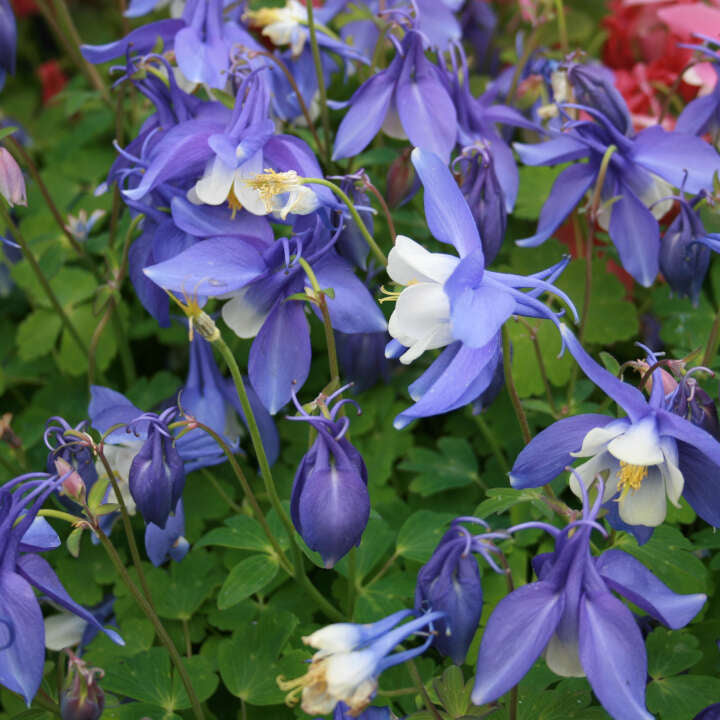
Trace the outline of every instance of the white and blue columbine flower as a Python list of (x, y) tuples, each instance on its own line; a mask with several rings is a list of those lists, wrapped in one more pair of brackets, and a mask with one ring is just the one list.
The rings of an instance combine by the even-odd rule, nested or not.
[[(667, 500), (676, 505), (682, 495), (702, 519), (715, 526), (720, 526), (720, 443), (709, 433), (671, 410), (671, 399), (665, 397), (661, 376), (655, 377), (649, 400), (636, 388), (620, 380), (593, 361), (570, 331), (564, 325), (561, 329), (566, 344), (585, 374), (628, 414), (620, 419), (600, 414), (583, 414), (558, 421), (536, 436), (520, 453), (510, 473), (511, 485), (516, 488), (538, 487), (547, 484), (579, 457), (587, 460), (577, 468), (577, 475), (587, 487), (599, 473), (607, 474), (603, 501), (617, 500), (620, 520), (629, 525), (657, 526), (665, 520)], [(570, 485), (577, 495), (582, 489), (574, 478)]]

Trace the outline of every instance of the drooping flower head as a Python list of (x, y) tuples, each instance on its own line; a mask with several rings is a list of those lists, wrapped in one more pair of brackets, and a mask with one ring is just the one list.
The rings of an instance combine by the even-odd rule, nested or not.
[(388, 294), (397, 302), (389, 322), (389, 333), (395, 340), (388, 345), (387, 353), (407, 365), (427, 350), (445, 347), (443, 353), (408, 390), (417, 403), (399, 415), (394, 423), (400, 429), (416, 418), (448, 412), (476, 400), (492, 383), (501, 357), (500, 328), (513, 315), (547, 318), (558, 325), (558, 316), (536, 297), (546, 291), (561, 298), (575, 312), (571, 300), (551, 284), (568, 262), (563, 260), (555, 266), (531, 276), (522, 276), (486, 270), (482, 245), (475, 221), (461, 192), (446, 165), (435, 155), (416, 148), (412, 154), (413, 163), (425, 189), (425, 214), (430, 231), (437, 240), (455, 246), (459, 256), (430, 252), (410, 238), (399, 236), (389, 255), (388, 274), (398, 285), (406, 286), (401, 292)]
[[(413, 658), (425, 651), (432, 641), (433, 623), (443, 617), (441, 612), (430, 612), (395, 628), (401, 620), (413, 614), (410, 610), (402, 610), (372, 624), (364, 625), (349, 623), (340, 623), (327, 626), (304, 638), (304, 642), (317, 650), (305, 675), (290, 682), (278, 677), (280, 689), (290, 691), (285, 702), (293, 705), (302, 694), (302, 709), (309, 714), (326, 714), (332, 712), (339, 702), (343, 702), (349, 709), (351, 716), (356, 717), (369, 705), (377, 689), (379, 675), (388, 668)], [(417, 647), (390, 654), (394, 647), (424, 628), (430, 629), (427, 639)]]
[(29, 706), (42, 681), (45, 655), (45, 631), (42, 612), (33, 587), (57, 605), (73, 613), (104, 632), (119, 645), (124, 643), (114, 631), (104, 629), (92, 614), (73, 601), (49, 564), (39, 553), (60, 547), (61, 540), (46, 520), (37, 514), (49, 495), (59, 487), (69, 474), (30, 473), (6, 482), (0, 489), (0, 684), (24, 697)]
[(461, 522), (471, 522), (486, 525), (483, 521), (475, 518), (455, 518), (452, 527), (444, 534), (429, 561), (419, 570), (415, 594), (415, 613), (431, 610), (442, 611), (445, 616), (436, 622), (437, 633), (433, 644), (441, 655), (448, 656), (458, 665), (463, 664), (470, 645), (480, 622), (483, 602), (483, 592), (475, 553), (481, 555), (493, 570), (501, 574), (505, 573), (495, 562), (491, 554), (499, 552), (492, 543), (492, 539), (509, 537), (506, 533), (499, 532), (471, 535)]
[(351, 424), (348, 417), (338, 418), (338, 412), (349, 402), (355, 404), (352, 400), (339, 400), (331, 409), (327, 405), (348, 387), (345, 386), (323, 401), (324, 415), (310, 416), (293, 397), (299, 414), (288, 419), (310, 423), (318, 434), (313, 444), (300, 462), (294, 480), (291, 499), (291, 516), (294, 525), (309, 547), (321, 554), (326, 567), (330, 568), (354, 546), (359, 545), (369, 517), (370, 501), (367, 486), (367, 470), (361, 455), (344, 436)]
[(673, 629), (683, 627), (695, 617), (707, 599), (703, 594), (677, 595), (633, 557), (619, 550), (611, 549), (594, 558), (590, 551), (590, 538), (593, 528), (605, 533), (596, 518), (605, 494), (600, 481), (597, 500), (592, 506), (583, 484), (584, 507), (582, 517), (562, 530), (549, 525), (543, 526), (555, 538), (555, 551), (537, 556), (532, 563), (539, 580), (520, 587), (501, 600), (489, 618), (481, 643), (472, 698), (474, 704), (481, 705), (495, 700), (517, 684), (542, 653), (551, 670), (564, 677), (587, 677), (594, 693), (611, 716), (620, 720), (650, 720), (654, 717), (645, 709), (645, 690), (647, 679), (647, 660), (644, 642), (634, 614), (611, 593), (619, 593), (652, 617)]
[[(578, 494), (600, 473), (607, 473), (603, 502), (616, 501), (620, 518), (625, 524), (655, 527), (665, 520), (667, 500), (676, 505), (682, 495), (704, 521), (720, 527), (720, 443), (708, 432), (672, 410), (672, 400), (666, 399), (661, 372), (656, 368), (649, 400), (635, 387), (618, 379), (593, 361), (570, 331), (563, 326), (562, 333), (570, 352), (588, 377), (625, 410), (627, 416), (618, 419), (601, 414), (584, 414), (560, 420), (536, 436), (519, 454), (510, 474), (511, 485), (517, 488), (538, 487), (548, 483), (578, 458), (588, 458), (577, 470), (579, 481), (572, 477), (571, 487)], [(649, 352), (648, 365), (656, 366), (656, 358)]]

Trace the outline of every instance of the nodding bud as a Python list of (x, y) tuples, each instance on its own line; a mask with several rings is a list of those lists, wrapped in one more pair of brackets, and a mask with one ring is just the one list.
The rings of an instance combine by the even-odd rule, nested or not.
[(603, 113), (612, 124), (623, 134), (627, 133), (631, 128), (631, 118), (626, 102), (620, 93), (614, 86), (614, 80), (612, 71), (599, 64), (571, 64), (568, 70), (567, 75), (575, 95), (576, 102), (591, 107)]
[(102, 670), (88, 667), (86, 663), (69, 650), (66, 650), (69, 656), (67, 682), (66, 688), (61, 696), (60, 711), (62, 720), (99, 720), (103, 712), (105, 704), (104, 693), (97, 682), (96, 676), (101, 678), (104, 674)]
[(20, 168), (14, 158), (6, 148), (0, 146), (0, 195), (2, 195), (11, 207), (15, 205), (27, 206), (26, 191), (24, 176)]
[(716, 407), (712, 399), (698, 384), (694, 377), (686, 375), (681, 381), (669, 401), (669, 407), (670, 411), (688, 420), (693, 424), (703, 429), (720, 441), (720, 424)]
[(61, 457), (56, 457), (54, 460), (55, 469), (59, 477), (68, 476), (62, 481), (61, 492), (80, 504), (84, 504), (86, 492), (86, 486), (81, 476), (66, 460)]
[(411, 193), (416, 183), (416, 177), (414, 168), (411, 162), (409, 152), (404, 152), (393, 160), (389, 168), (387, 176), (387, 202), (389, 207), (393, 209), (398, 207), (406, 201)]

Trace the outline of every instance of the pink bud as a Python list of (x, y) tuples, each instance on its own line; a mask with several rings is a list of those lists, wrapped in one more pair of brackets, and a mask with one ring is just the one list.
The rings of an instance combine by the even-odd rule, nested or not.
[(415, 180), (415, 174), (414, 169), (410, 161), (410, 157), (409, 153), (405, 152), (393, 160), (389, 168), (387, 178), (387, 201), (390, 208), (395, 208), (405, 201), (412, 190)]
[(14, 158), (6, 148), (0, 146), (0, 195), (2, 195), (11, 207), (14, 205), (20, 205), (27, 206), (26, 191), (24, 178), (21, 170)]
[(63, 458), (57, 457), (54, 461), (56, 471), (59, 477), (67, 475), (62, 484), (62, 491), (72, 499), (79, 500), (83, 498), (85, 493), (85, 485), (83, 480), (77, 471), (73, 469), (71, 465)]

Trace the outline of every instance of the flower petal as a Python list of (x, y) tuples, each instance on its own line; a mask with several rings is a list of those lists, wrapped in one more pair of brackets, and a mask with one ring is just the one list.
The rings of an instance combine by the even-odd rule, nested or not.
[(394, 245), (388, 256), (387, 272), (393, 281), (402, 285), (410, 285), (411, 283), (431, 281), (442, 284), (449, 278), (458, 263), (458, 258), (447, 254), (430, 252), (417, 242), (403, 235), (398, 235)]
[(625, 431), (610, 441), (607, 447), (608, 451), (616, 458), (626, 463), (639, 466), (658, 465), (664, 463), (664, 456), (661, 447), (656, 418), (652, 415), (648, 415), (637, 422), (630, 424)]
[(541, 581), (522, 586), (501, 600), (489, 618), (482, 640), (478, 656), (475, 684), (471, 696), (473, 704), (482, 705), (497, 699), (517, 684), (529, 670), (547, 645), (561, 619), (565, 604), (564, 595), (549, 583)]
[(622, 595), (643, 610), (672, 629), (677, 629), (685, 626), (698, 614), (707, 600), (707, 596), (703, 594), (679, 594), (674, 592), (634, 557), (620, 550), (612, 549), (606, 551), (597, 559), (596, 568), (610, 588)]
[(628, 525), (641, 525), (651, 527), (656, 527), (664, 521), (666, 516), (666, 492), (664, 480), (659, 470), (654, 467), (649, 467), (647, 476), (643, 479), (640, 487), (629, 492), (625, 497), (621, 496), (618, 502), (620, 519)]

